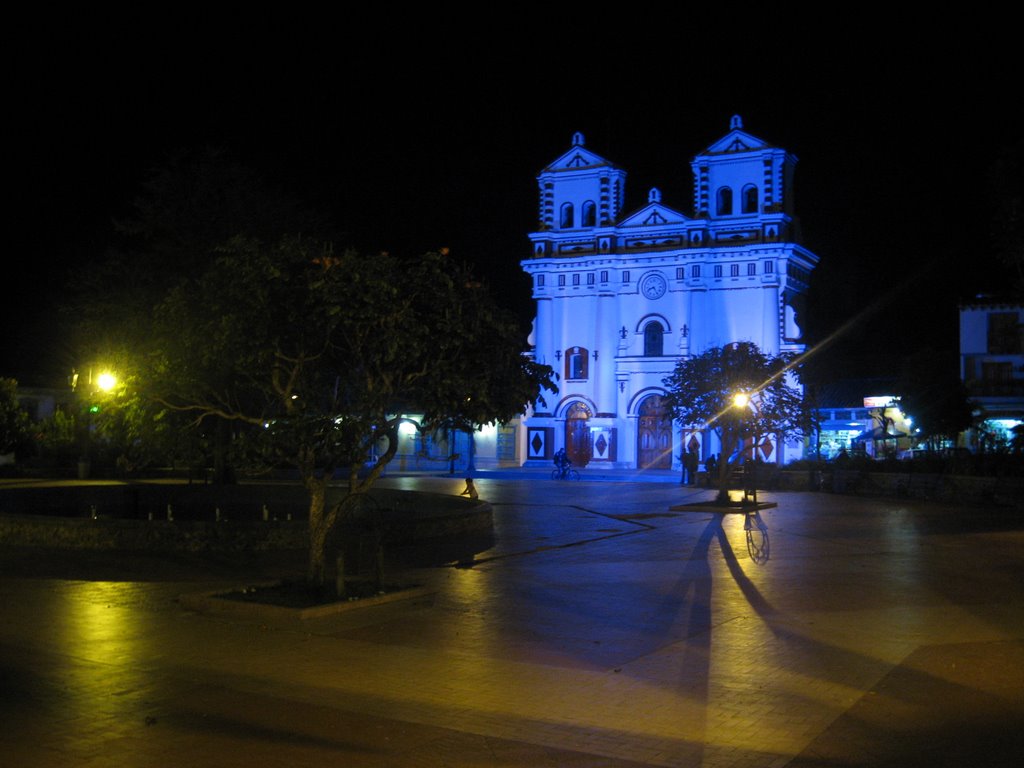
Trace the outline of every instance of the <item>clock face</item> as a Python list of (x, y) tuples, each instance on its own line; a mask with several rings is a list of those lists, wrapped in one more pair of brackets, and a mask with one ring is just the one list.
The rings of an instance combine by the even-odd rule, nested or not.
[(665, 294), (667, 287), (665, 279), (659, 273), (651, 273), (644, 277), (641, 283), (641, 290), (644, 296), (650, 299), (655, 299), (659, 298)]

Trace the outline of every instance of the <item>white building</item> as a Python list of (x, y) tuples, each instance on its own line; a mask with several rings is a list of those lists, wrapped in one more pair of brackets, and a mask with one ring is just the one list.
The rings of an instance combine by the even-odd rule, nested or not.
[[(531, 277), (537, 310), (531, 342), (536, 361), (553, 366), (560, 377), (559, 390), (524, 420), (526, 463), (549, 462), (554, 452), (564, 446), (576, 465), (591, 463), (620, 468), (678, 468), (683, 446), (700, 445), (701, 458), (720, 450), (704, 432), (685, 434), (661, 412), (662, 381), (681, 358), (736, 341), (754, 341), (765, 353), (800, 352), (804, 349), (799, 319), (810, 273), (819, 258), (796, 242), (792, 186), (796, 157), (743, 131), (740, 117), (732, 118), (729, 132), (691, 160), (694, 188), (692, 216), (666, 206), (656, 188), (649, 191), (646, 206), (624, 213), (626, 172), (585, 147), (583, 135), (574, 134), (570, 149), (539, 173), (540, 224), (531, 236), (532, 256), (521, 264)], [(800, 455), (801, 446), (766, 446), (764, 459), (783, 463)]]
[(961, 378), (968, 390), (969, 396), (979, 410), (981, 429), (975, 429), (970, 437), (972, 448), (978, 448), (980, 439), (994, 440), (998, 443), (1009, 443), (1024, 420), (1024, 305), (1020, 302), (1006, 302), (980, 301), (960, 307), (960, 342)]

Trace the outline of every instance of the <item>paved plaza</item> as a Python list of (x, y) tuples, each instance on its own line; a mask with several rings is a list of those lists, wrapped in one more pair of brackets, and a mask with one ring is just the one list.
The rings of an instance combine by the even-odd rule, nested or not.
[[(815, 493), (760, 493), (774, 505), (755, 516), (669, 508), (712, 498), (712, 492), (667, 482), (569, 482), (485, 476), (476, 481), (481, 497), (494, 505), (494, 541), (471, 557), (443, 565), (410, 564), (390, 578), (434, 588), (432, 599), (366, 608), (318, 619), (239, 618), (186, 610), (178, 596), (295, 574), (303, 563), (286, 560), (226, 564), (133, 557), (114, 562), (5, 552), (0, 572), (0, 766), (343, 766), (384, 768), (705, 766), (711, 768), (841, 766), (1017, 766), (1024, 754), (1024, 518), (1013, 510), (956, 507)], [(381, 481), (386, 487), (459, 494), (460, 479), (392, 477)]]

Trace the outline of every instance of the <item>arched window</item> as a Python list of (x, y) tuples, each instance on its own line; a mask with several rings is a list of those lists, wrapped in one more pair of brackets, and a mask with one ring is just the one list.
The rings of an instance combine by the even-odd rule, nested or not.
[(746, 214), (751, 213), (757, 213), (758, 207), (758, 191), (755, 185), (750, 184), (745, 186), (742, 193), (742, 213)]
[(564, 203), (561, 208), (560, 226), (563, 228), (572, 228), (574, 225), (574, 206), (570, 203)]
[(594, 227), (596, 224), (596, 207), (593, 201), (588, 201), (583, 204), (581, 226), (584, 227)]
[(663, 356), (664, 329), (661, 324), (656, 321), (651, 321), (644, 326), (644, 356)]
[(731, 215), (733, 212), (733, 196), (731, 188), (727, 187), (720, 187), (717, 193), (717, 215)]

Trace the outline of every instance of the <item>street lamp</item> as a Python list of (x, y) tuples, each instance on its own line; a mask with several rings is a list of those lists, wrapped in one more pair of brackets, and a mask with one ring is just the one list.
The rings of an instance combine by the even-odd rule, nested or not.
[[(745, 448), (743, 444), (743, 413), (752, 403), (749, 393), (739, 392), (733, 396), (733, 404), (738, 410), (737, 429), (739, 446), (738, 457), (742, 461), (744, 456)], [(752, 451), (749, 467), (745, 461), (742, 470), (744, 481), (743, 496), (745, 501), (749, 487), (753, 492), (753, 503), (757, 505), (757, 497), (754, 455)]]
[(112, 372), (104, 371), (98, 375), (96, 382), (98, 389), (108, 393), (113, 390), (117, 383), (117, 378)]
[[(91, 367), (88, 374), (87, 391), (77, 390), (85, 406), (84, 413), (84, 423), (82, 451), (78, 466), (78, 479), (87, 479), (91, 472), (91, 466), (93, 447), (93, 415), (100, 412), (101, 406), (97, 399), (97, 395), (108, 395), (114, 391), (118, 383), (117, 376), (109, 370), (103, 370), (94, 377)], [(78, 382), (78, 373), (72, 373), (72, 391), (76, 391)]]

